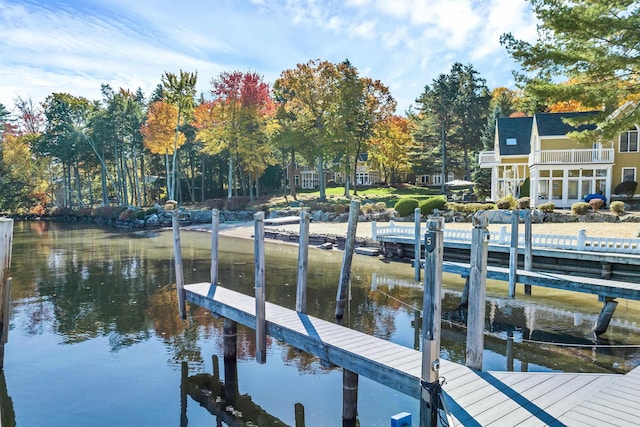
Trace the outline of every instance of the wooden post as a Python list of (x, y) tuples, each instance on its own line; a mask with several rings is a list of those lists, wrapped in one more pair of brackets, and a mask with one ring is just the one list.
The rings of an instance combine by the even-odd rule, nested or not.
[(461, 300), (460, 304), (463, 308), (468, 306), (469, 296), (469, 292), (470, 280), (468, 275), (465, 279), (465, 282), (463, 290), (461, 297)]
[[(533, 258), (532, 249), (532, 226), (531, 209), (527, 208), (524, 213), (524, 223), (525, 227), (524, 242), (525, 247), (524, 262), (524, 267), (525, 271), (532, 271), (532, 262)], [(531, 295), (531, 285), (525, 285), (524, 290), (525, 295)]]
[(593, 330), (596, 336), (602, 335), (606, 331), (614, 313), (618, 303), (615, 299), (609, 297), (601, 298), (603, 299), (604, 305), (595, 323)]
[(304, 408), (303, 404), (299, 403), (295, 403), (294, 407), (295, 419), (295, 427), (305, 427), (305, 415)]
[(514, 351), (513, 347), (514, 345), (513, 332), (508, 330), (507, 334), (506, 351), (506, 369), (509, 373), (514, 371)]
[(219, 360), (217, 355), (213, 354), (215, 355), (212, 355), (212, 372), (213, 378), (215, 382), (219, 382), (220, 380)]
[(218, 253), (219, 225), (219, 211), (216, 209), (212, 209), (212, 243), (211, 266), (211, 285), (217, 285), (218, 281)]
[(348, 228), (343, 257), (343, 261), (340, 275), (340, 279), (338, 289), (336, 300), (337, 301), (335, 313), (335, 318), (339, 320), (343, 318), (348, 292), (351, 272), (351, 265), (353, 256), (358, 219), (360, 208), (360, 202), (356, 200), (352, 200), (350, 204), (350, 208), (348, 224)]
[(225, 377), (224, 381), (225, 399), (227, 403), (231, 403), (235, 402), (238, 396), (237, 356), (237, 323), (224, 317), (223, 326), (223, 357)]
[(421, 211), (419, 207), (414, 210), (414, 225), (415, 223), (414, 234), (415, 238), (414, 245), (414, 257), (415, 261), (414, 264), (415, 280), (419, 282), (421, 279), (421, 237), (420, 233), (421, 229)]
[(256, 319), (256, 361), (261, 364), (266, 363), (266, 344), (265, 295), (265, 269), (264, 236), (264, 212), (257, 212), (254, 216), (255, 223), (254, 228), (254, 246), (255, 268), (255, 295), (256, 311), (255, 315)]
[(188, 395), (188, 377), (189, 371), (188, 364), (185, 360), (181, 364), (181, 379), (180, 386), (181, 404), (180, 423), (180, 427), (187, 427), (188, 425), (187, 411)]
[(178, 305), (180, 318), (185, 321), (186, 317), (186, 296), (184, 288), (184, 282), (181, 249), (179, 225), (179, 216), (177, 211), (172, 211), (172, 223), (174, 243), (174, 259), (176, 282), (176, 286), (178, 298)]
[(358, 381), (359, 379), (358, 374), (352, 372), (346, 369), (343, 369), (343, 410), (342, 412), (343, 424), (355, 425), (357, 414), (358, 386)]
[(508, 294), (509, 298), (514, 299), (516, 290), (516, 281), (518, 261), (518, 237), (519, 215), (518, 209), (514, 209), (512, 212), (511, 233), (510, 258), (509, 261), (509, 281)]
[(437, 427), (437, 419), (441, 398), (440, 393), (439, 368), (442, 280), (443, 244), (443, 232), (444, 218), (440, 217), (430, 216), (427, 222), (427, 231), (425, 235), (425, 262), (422, 335), (422, 356), (420, 418), (420, 426), (431, 427)]
[(467, 324), (466, 365), (473, 369), (482, 370), (484, 343), (484, 335), (486, 292), (487, 259), (490, 234), (487, 229), (488, 225), (488, 219), (482, 212), (478, 212), (472, 219), (473, 226), (470, 256), (469, 297)]
[(8, 342), (10, 299), (10, 294), (11, 282), (9, 278), (10, 270), (12, 246), (13, 226), (13, 220), (4, 218), (0, 218), (0, 308), (0, 319), (2, 323), (0, 326), (0, 370), (3, 370), (4, 356), (4, 345)]
[(296, 301), (296, 311), (302, 313), (306, 313), (307, 278), (308, 264), (309, 238), (309, 213), (305, 210), (300, 210), (300, 232), (299, 243), (298, 266)]

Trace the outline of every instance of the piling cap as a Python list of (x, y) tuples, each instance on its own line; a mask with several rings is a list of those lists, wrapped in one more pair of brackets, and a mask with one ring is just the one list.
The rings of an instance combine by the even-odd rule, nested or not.
[(164, 209), (166, 210), (164, 211), (171, 211), (175, 210), (178, 205), (178, 202), (174, 200), (170, 200), (166, 201)]

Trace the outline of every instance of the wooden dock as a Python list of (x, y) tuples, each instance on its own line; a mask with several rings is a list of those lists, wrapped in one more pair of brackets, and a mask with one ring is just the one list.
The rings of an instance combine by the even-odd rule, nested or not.
[[(536, 271), (528, 271), (517, 269), (516, 282), (525, 285), (530, 285), (557, 289), (597, 295), (603, 299), (612, 298), (620, 298), (636, 300), (640, 300), (640, 284), (620, 281), (606, 280), (589, 277), (584, 277), (572, 275), (540, 272)], [(468, 277), (470, 268), (469, 263), (464, 263), (445, 261), (443, 264), (443, 271), (450, 273), (459, 274), (464, 277)], [(497, 280), (508, 282), (510, 273), (509, 268), (492, 266), (487, 266), (487, 278)]]
[[(490, 372), (481, 372), (441, 359), (440, 374), (446, 381), (443, 386), (452, 424), (468, 426), (507, 425), (596, 426), (609, 425), (640, 426), (640, 416), (636, 410), (640, 405), (640, 367), (625, 375), (605, 374)], [(421, 352), (350, 329), (345, 327), (267, 302), (265, 314), (267, 334), (296, 348), (314, 355), (323, 360), (386, 385), (405, 394), (419, 399), (421, 390), (420, 381), (422, 357)], [(216, 314), (251, 328), (256, 327), (255, 298), (209, 283), (184, 285), (187, 301), (205, 308)]]

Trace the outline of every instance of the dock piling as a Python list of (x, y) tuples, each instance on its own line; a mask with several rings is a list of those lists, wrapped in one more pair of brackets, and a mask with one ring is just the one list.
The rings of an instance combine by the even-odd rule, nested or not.
[(237, 323), (231, 319), (224, 318), (223, 323), (223, 358), (225, 378), (224, 382), (225, 398), (226, 402), (232, 403), (236, 401), (239, 393), (238, 388), (237, 361)]
[(306, 313), (306, 303), (307, 281), (308, 262), (309, 240), (309, 213), (305, 210), (300, 210), (300, 233), (299, 242), (298, 265), (297, 287), (296, 298), (296, 311), (302, 313)]
[(217, 285), (218, 281), (218, 253), (219, 225), (219, 211), (216, 209), (212, 209), (212, 243), (211, 266), (211, 285)]
[(343, 318), (348, 292), (351, 273), (351, 267), (353, 256), (358, 219), (360, 208), (360, 202), (356, 200), (352, 200), (350, 204), (350, 209), (348, 223), (348, 228), (344, 251), (341, 271), (336, 300), (337, 301), (335, 313), (335, 318), (339, 320)]
[(510, 299), (514, 299), (516, 290), (516, 282), (518, 258), (518, 243), (519, 237), (518, 233), (519, 221), (519, 213), (518, 209), (513, 209), (512, 213), (511, 230), (511, 243), (510, 248), (509, 271), (509, 276), (508, 295)]
[(415, 229), (414, 234), (415, 238), (414, 247), (414, 257), (415, 261), (414, 263), (415, 275), (415, 279), (418, 283), (421, 279), (421, 237), (420, 233), (421, 229), (421, 211), (419, 207), (414, 210), (414, 217)]
[[(524, 225), (525, 223), (524, 232), (525, 230), (524, 239), (525, 250), (524, 259), (524, 267), (525, 271), (532, 271), (533, 250), (532, 249), (532, 226), (531, 209), (527, 208), (524, 212)], [(531, 285), (525, 284), (524, 291), (524, 295), (531, 295)]]
[(266, 363), (266, 331), (265, 310), (266, 306), (265, 295), (265, 259), (264, 236), (264, 212), (257, 212), (254, 216), (255, 223), (254, 228), (254, 246), (255, 268), (255, 291), (256, 313), (256, 359), (258, 363), (262, 364)]
[(473, 226), (470, 262), (470, 272), (468, 280), (469, 286), (467, 325), (466, 365), (473, 369), (482, 370), (483, 359), (486, 289), (487, 264), (488, 246), (490, 235), (488, 231), (488, 220), (484, 212), (478, 212), (472, 219)]
[(182, 320), (186, 320), (186, 299), (184, 287), (183, 264), (182, 262), (181, 247), (179, 225), (179, 216), (177, 211), (172, 211), (172, 224), (174, 243), (174, 259), (176, 282), (176, 287), (178, 298), (179, 315)]
[(421, 398), (420, 403), (420, 425), (427, 427), (436, 427), (441, 398), (440, 393), (439, 372), (440, 360), (439, 362), (441, 317), (442, 276), (443, 250), (444, 246), (443, 237), (444, 217), (430, 216), (427, 222), (427, 230), (425, 236), (425, 263), (423, 309), (422, 338)]

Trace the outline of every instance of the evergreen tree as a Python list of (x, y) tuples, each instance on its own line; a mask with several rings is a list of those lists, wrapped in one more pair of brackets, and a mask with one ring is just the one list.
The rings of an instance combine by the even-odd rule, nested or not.
[[(579, 140), (593, 140), (601, 137), (609, 139), (621, 131), (640, 121), (640, 110), (635, 104), (611, 116), (625, 101), (637, 100), (640, 89), (640, 31), (640, 3), (632, 0), (595, 1), (591, 0), (531, 0), (533, 10), (539, 21), (537, 42), (533, 44), (514, 38), (512, 34), (502, 35), (501, 41), (515, 60), (521, 63), (526, 74), (517, 76), (521, 82), (526, 83), (527, 89), (539, 99), (545, 100), (548, 105), (559, 102), (577, 101), (588, 109), (601, 110), (598, 129), (575, 136)], [(558, 76), (567, 78), (567, 82), (558, 82)]]

